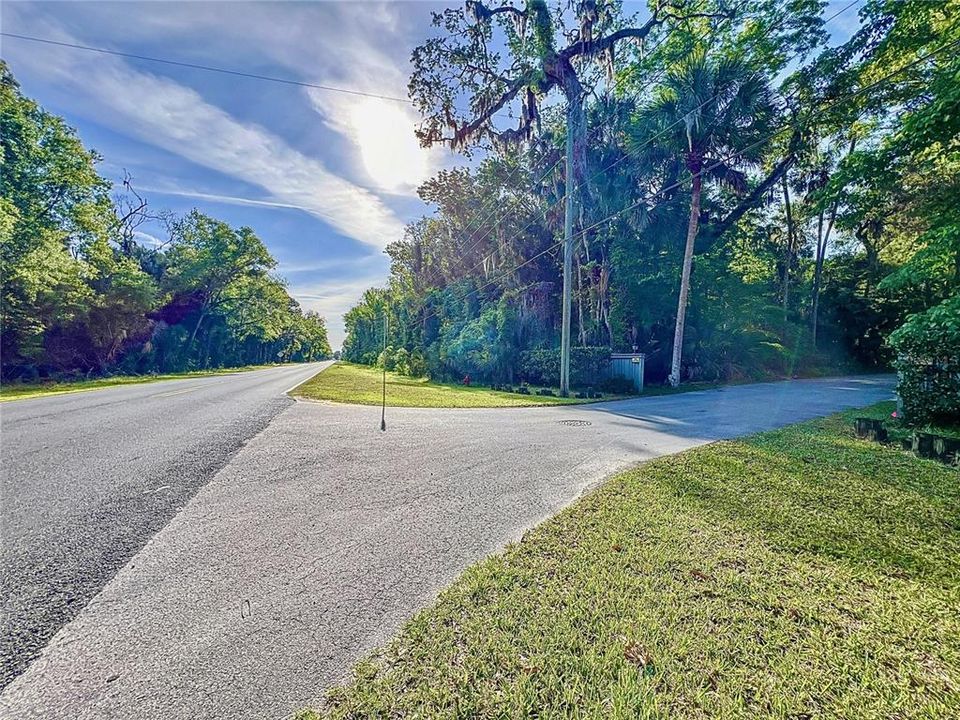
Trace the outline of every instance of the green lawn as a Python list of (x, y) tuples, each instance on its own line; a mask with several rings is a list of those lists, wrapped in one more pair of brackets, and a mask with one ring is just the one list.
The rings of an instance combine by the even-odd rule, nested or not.
[(0, 402), (50, 395), (56, 395), (93, 390), (119, 385), (138, 384), (174, 379), (182, 379), (227, 374), (279, 366), (275, 365), (259, 365), (234, 368), (227, 368), (180, 373), (134, 376), (117, 376), (84, 380), (59, 382), (53, 381), (34, 384), (12, 383), (0, 385)]
[[(326, 708), (302, 717), (670, 718), (960, 718), (960, 472), (892, 448), (854, 439), (851, 424), (858, 410), (735, 441), (722, 442), (644, 464), (609, 481), (502, 552), (471, 567), (430, 608), (418, 614), (388, 646), (357, 666), (353, 682), (332, 692)], [(883, 404), (872, 411), (889, 414), (893, 404)]]
[[(397, 407), (464, 408), (539, 406), (587, 402), (581, 399), (519, 394), (497, 391), (482, 387), (435, 383), (423, 378), (414, 378), (387, 372), (386, 405)], [(310, 399), (369, 405), (380, 405), (382, 400), (382, 371), (371, 367), (338, 362), (296, 388), (294, 394)], [(603, 399), (616, 399), (613, 395)]]

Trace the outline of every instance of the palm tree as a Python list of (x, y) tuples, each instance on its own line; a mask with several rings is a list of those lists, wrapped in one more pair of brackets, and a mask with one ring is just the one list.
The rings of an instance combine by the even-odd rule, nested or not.
[[(740, 60), (728, 57), (713, 58), (700, 49), (692, 53), (670, 70), (662, 84), (654, 91), (652, 100), (641, 108), (635, 119), (631, 134), (634, 144), (643, 147), (647, 160), (668, 166), (682, 163), (691, 176), (692, 182), (689, 217), (682, 270), (669, 382), (675, 387), (679, 384), (685, 314), (688, 301), (693, 254), (698, 230), (704, 179), (715, 182), (741, 194), (746, 189), (747, 179), (740, 167), (755, 165), (761, 160), (771, 125), (773, 109), (770, 89), (765, 80)], [(680, 167), (666, 170), (665, 177), (675, 176)]]

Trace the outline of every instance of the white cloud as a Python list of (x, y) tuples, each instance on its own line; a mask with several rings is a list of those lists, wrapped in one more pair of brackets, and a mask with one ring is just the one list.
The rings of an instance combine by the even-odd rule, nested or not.
[(412, 106), (392, 100), (330, 93), (315, 89), (307, 89), (307, 93), (311, 102), (328, 127), (338, 132), (353, 143), (366, 175), (378, 190), (413, 196), (418, 186), (449, 161), (451, 153), (441, 146), (428, 149), (421, 148), (414, 132), (419, 118)]
[[(128, 137), (134, 137), (216, 171), (258, 186), (263, 192), (208, 192), (172, 183), (152, 191), (262, 208), (298, 208), (323, 219), (338, 231), (365, 244), (367, 255), (342, 262), (296, 258), (280, 265), (280, 272), (336, 272), (336, 283), (317, 281), (290, 289), (305, 308), (321, 311), (327, 318), (332, 343), (339, 345), (344, 337), (341, 314), (354, 305), (364, 289), (385, 282), (388, 260), (377, 251), (402, 234), (402, 223), (379, 199), (393, 193), (410, 198), (417, 184), (452, 159), (444, 149), (418, 152), (413, 132), (417, 117), (411, 105), (391, 101), (392, 111), (359, 97), (317, 90), (301, 91), (291, 88), (291, 97), (306, 97), (323, 122), (347, 141), (330, 148), (338, 167), (350, 175), (336, 176), (319, 160), (293, 148), (268, 128), (242, 123), (189, 88), (160, 75), (181, 76), (163, 65), (132, 64), (108, 56), (10, 41), (3, 53), (35, 85), (58, 88), (59, 106)], [(405, 97), (410, 48), (429, 32), (429, 7), (419, 3), (283, 3), (282, 12), (275, 3), (163, 3), (104, 3), (4, 3), (4, 26), (9, 31), (222, 67), (256, 71), (391, 96)], [(387, 158), (363, 150), (368, 140), (390, 151)], [(242, 92), (256, 92), (259, 83), (238, 80)], [(117, 166), (129, 166), (129, 157)]]
[(160, 187), (148, 187), (140, 188), (145, 193), (183, 197), (220, 203), (280, 209), (295, 209), (313, 213), (313, 208), (308, 206), (260, 199), (247, 198), (192, 190), (186, 190), (164, 189)]
[(142, 244), (151, 247), (157, 247), (163, 244), (165, 242), (154, 235), (141, 231), (137, 230), (133, 234), (134, 238)]
[[(79, 11), (66, 7), (57, 14), (83, 18), (83, 25), (95, 24), (97, 38), (114, 38), (121, 48), (165, 38), (176, 46), (175, 59), (244, 70), (264, 58), (287, 69), (277, 75), (396, 98), (406, 99), (410, 49), (427, 31), (430, 10), (424, 3), (284, 3), (282, 15), (272, 3), (243, 3), (224, 13), (224, 3), (188, 3), (132, 3), (128, 13), (118, 13), (108, 5), (84, 3)], [(421, 149), (413, 133), (420, 118), (411, 104), (308, 88), (303, 90), (325, 124), (352, 142), (350, 158), (357, 178), (366, 177), (375, 190), (412, 197), (418, 185), (454, 158), (446, 148)]]
[(345, 328), (342, 315), (355, 305), (362, 294), (368, 288), (384, 284), (384, 274), (379, 274), (355, 279), (343, 283), (328, 282), (289, 286), (288, 291), (300, 304), (303, 309), (317, 311), (327, 319), (328, 336), (332, 347), (336, 348), (341, 347), (345, 336)]
[[(383, 267), (387, 264), (382, 256), (373, 254), (354, 258), (336, 258), (306, 262), (278, 260), (278, 269), (281, 275), (286, 275), (292, 273), (312, 273), (333, 270), (341, 271), (378, 265)], [(367, 280), (369, 286), (383, 280), (381, 276)]]
[[(303, 209), (324, 220), (342, 234), (379, 249), (402, 235), (403, 224), (374, 194), (328, 171), (322, 163), (301, 153), (261, 126), (241, 123), (221, 109), (205, 101), (200, 94), (173, 81), (136, 70), (120, 59), (52, 47), (42, 53), (18, 53), (19, 63), (29, 65), (31, 74), (82, 96), (82, 108), (101, 123), (218, 172), (262, 187), (271, 202)], [(74, 39), (60, 32), (58, 38), (71, 43)]]

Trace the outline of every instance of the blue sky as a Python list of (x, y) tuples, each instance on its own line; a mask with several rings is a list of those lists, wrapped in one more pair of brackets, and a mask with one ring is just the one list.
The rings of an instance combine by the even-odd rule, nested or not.
[[(26, 93), (77, 128), (85, 144), (103, 155), (102, 173), (117, 182), (126, 170), (154, 208), (183, 213), (195, 207), (235, 225), (251, 225), (279, 262), (279, 271), (302, 306), (325, 314), (334, 348), (343, 340), (342, 315), (366, 288), (383, 283), (389, 266), (382, 247), (402, 236), (404, 224), (429, 210), (416, 196), (416, 186), (437, 170), (460, 161), (444, 149), (420, 150), (412, 133), (417, 117), (410, 104), (273, 83), (3, 38), (1, 51)], [(430, 11), (439, 7), (425, 2), (237, 3), (4, 2), (0, 11), (3, 31), (352, 89), (405, 98), (411, 49), (430, 34)], [(830, 27), (845, 37), (855, 25), (855, 6)], [(827, 15), (843, 6), (831, 3)]]

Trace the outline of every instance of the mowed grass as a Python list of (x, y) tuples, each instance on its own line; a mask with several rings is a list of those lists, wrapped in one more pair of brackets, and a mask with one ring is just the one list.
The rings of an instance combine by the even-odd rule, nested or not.
[(40, 383), (8, 383), (0, 385), (0, 402), (14, 400), (87, 391), (120, 385), (140, 384), (160, 381), (236, 373), (279, 366), (280, 365), (260, 365), (165, 374), (156, 374), (137, 376), (116, 376), (87, 380), (65, 381), (51, 381)]
[[(960, 718), (960, 474), (954, 469), (854, 437), (851, 426), (855, 411), (735, 441), (718, 443), (648, 463), (612, 479), (502, 552), (469, 568), (430, 608), (419, 613), (393, 642), (357, 666), (354, 681), (331, 692), (326, 707), (301, 717), (348, 718), (925, 718)], [(886, 403), (873, 411), (890, 413)]]
[[(579, 399), (532, 395), (524, 395), (493, 390), (483, 387), (436, 383), (424, 378), (414, 378), (388, 372), (386, 386), (386, 405), (395, 407), (464, 408), (541, 406), (587, 402)], [(310, 399), (369, 405), (380, 405), (382, 401), (382, 370), (343, 362), (338, 362), (296, 388), (293, 394)], [(614, 399), (609, 395), (605, 399)]]

